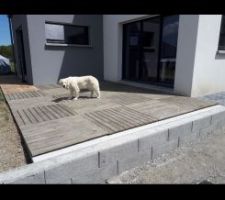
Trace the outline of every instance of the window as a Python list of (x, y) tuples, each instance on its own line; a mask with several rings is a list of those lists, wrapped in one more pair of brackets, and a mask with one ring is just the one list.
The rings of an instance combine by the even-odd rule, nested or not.
[(178, 29), (179, 19), (179, 15), (173, 15), (169, 16), (165, 16), (163, 19), (162, 27), (161, 50), (161, 58), (176, 58), (177, 41), (178, 35)]
[(46, 38), (47, 43), (56, 44), (76, 45), (83, 45), (85, 46), (90, 45), (89, 42), (89, 30), (87, 26), (77, 26), (73, 25), (61, 24), (46, 22), (45, 26), (45, 30)]
[(177, 45), (178, 35), (179, 19), (179, 15), (165, 15), (163, 16), (156, 16), (146, 19), (129, 23), (123, 25), (123, 71), (122, 78), (126, 80), (137, 81), (170, 87), (173, 87), (174, 83), (176, 60)]
[(220, 32), (219, 45), (218, 50), (225, 50), (225, 15), (222, 15), (222, 19)]

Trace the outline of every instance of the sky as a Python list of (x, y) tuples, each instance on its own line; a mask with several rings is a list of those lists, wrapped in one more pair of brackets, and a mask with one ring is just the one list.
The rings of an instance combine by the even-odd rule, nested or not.
[(10, 34), (9, 25), (8, 19), (7, 15), (0, 15), (0, 45), (7, 45), (11, 44)]

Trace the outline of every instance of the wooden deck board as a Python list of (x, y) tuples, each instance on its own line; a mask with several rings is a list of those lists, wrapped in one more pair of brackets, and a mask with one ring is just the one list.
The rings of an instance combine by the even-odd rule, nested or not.
[[(52, 125), (46, 124), (49, 127), (43, 126), (43, 122), (41, 128), (39, 128), (33, 125), (33, 130), (28, 132), (24, 131), (25, 138), (31, 149), (31, 151), (34, 156), (58, 147), (59, 148), (64, 147), (64, 145), (70, 145), (81, 142), (84, 140), (90, 139), (91, 136), (98, 137), (103, 134), (107, 131), (103, 131), (89, 121), (84, 121), (84, 119), (75, 117), (71, 117), (66, 119), (64, 118), (59, 120), (50, 121), (44, 123), (49, 123)], [(59, 142), (60, 139), (60, 144)]]
[(62, 118), (75, 115), (75, 112), (68, 112), (68, 111), (65, 105), (61, 106), (59, 104), (55, 105), (50, 104), (48, 105), (40, 105), (40, 106), (24, 108), (16, 110), (15, 111), (22, 120), (24, 125), (35, 124), (45, 121), (54, 120), (61, 118)]
[(199, 100), (192, 98), (170, 95), (123, 85), (106, 82), (100, 83), (101, 93), (101, 99), (89, 98), (91, 92), (81, 92), (80, 97), (77, 101), (73, 101), (65, 100), (68, 95), (68, 91), (54, 84), (44, 85), (35, 87), (22, 85), (17, 87), (18, 91), (10, 88), (10, 86), (2, 87), (4, 94), (24, 138), (33, 157), (62, 148), (92, 139), (136, 127), (144, 125), (163, 119), (192, 111), (209, 106), (214, 105), (214, 103)]

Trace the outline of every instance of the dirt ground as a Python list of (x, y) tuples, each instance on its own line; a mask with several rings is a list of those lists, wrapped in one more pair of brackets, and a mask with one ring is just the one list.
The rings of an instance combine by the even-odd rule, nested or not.
[(2, 172), (8, 170), (12, 168), (18, 167), (23, 165), (26, 164), (26, 160), (23, 148), (21, 144), (21, 140), (19, 134), (15, 125), (13, 121), (13, 119), (7, 106), (4, 100), (1, 90), (0, 91), (0, 172)]

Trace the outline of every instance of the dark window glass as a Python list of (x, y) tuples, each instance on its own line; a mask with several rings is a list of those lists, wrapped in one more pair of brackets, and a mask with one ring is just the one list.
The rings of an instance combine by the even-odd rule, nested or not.
[(141, 69), (142, 67), (141, 74), (141, 78), (139, 78), (143, 81), (150, 81), (155, 82), (157, 81), (158, 71), (158, 59), (159, 49), (160, 29), (160, 17), (155, 17), (143, 21), (142, 24), (143, 41), (142, 46), (143, 44), (141, 58), (142, 59), (141, 64)]
[(219, 45), (218, 49), (221, 50), (225, 50), (225, 15), (222, 15), (222, 19), (220, 33)]
[(82, 26), (66, 25), (58, 24), (46, 23), (45, 26), (46, 39), (48, 43), (56, 43), (65, 44), (84, 45), (89, 45), (89, 40), (88, 27), (86, 26)]
[(162, 39), (161, 44), (162, 42), (161, 49), (161, 58), (175, 58), (176, 56), (176, 50), (177, 44), (178, 32), (179, 16), (177, 15), (171, 15), (173, 16), (168, 16), (163, 18), (162, 31)]
[(154, 45), (154, 34), (156, 33), (152, 32), (144, 32), (143, 35), (143, 46), (146, 47), (153, 47)]
[(123, 76), (124, 78), (128, 78), (132, 80), (134, 80), (138, 79), (139, 62), (139, 58), (140, 52), (139, 53), (140, 45), (140, 24), (141, 26), (140, 22), (133, 22), (124, 26), (124, 62), (126, 66), (127, 67), (123, 68)]
[(179, 15), (169, 15), (165, 16), (158, 16), (151, 18), (126, 24), (123, 25), (123, 79), (127, 80), (145, 82), (150, 82), (154, 84), (158, 84), (173, 87), (175, 72), (177, 44), (178, 35)]
[(177, 43), (178, 35), (179, 15), (172, 15), (168, 16), (164, 16), (162, 20), (162, 26), (161, 47), (161, 54), (159, 66), (159, 76), (160, 81), (166, 83), (173, 85), (175, 72), (176, 59)]

